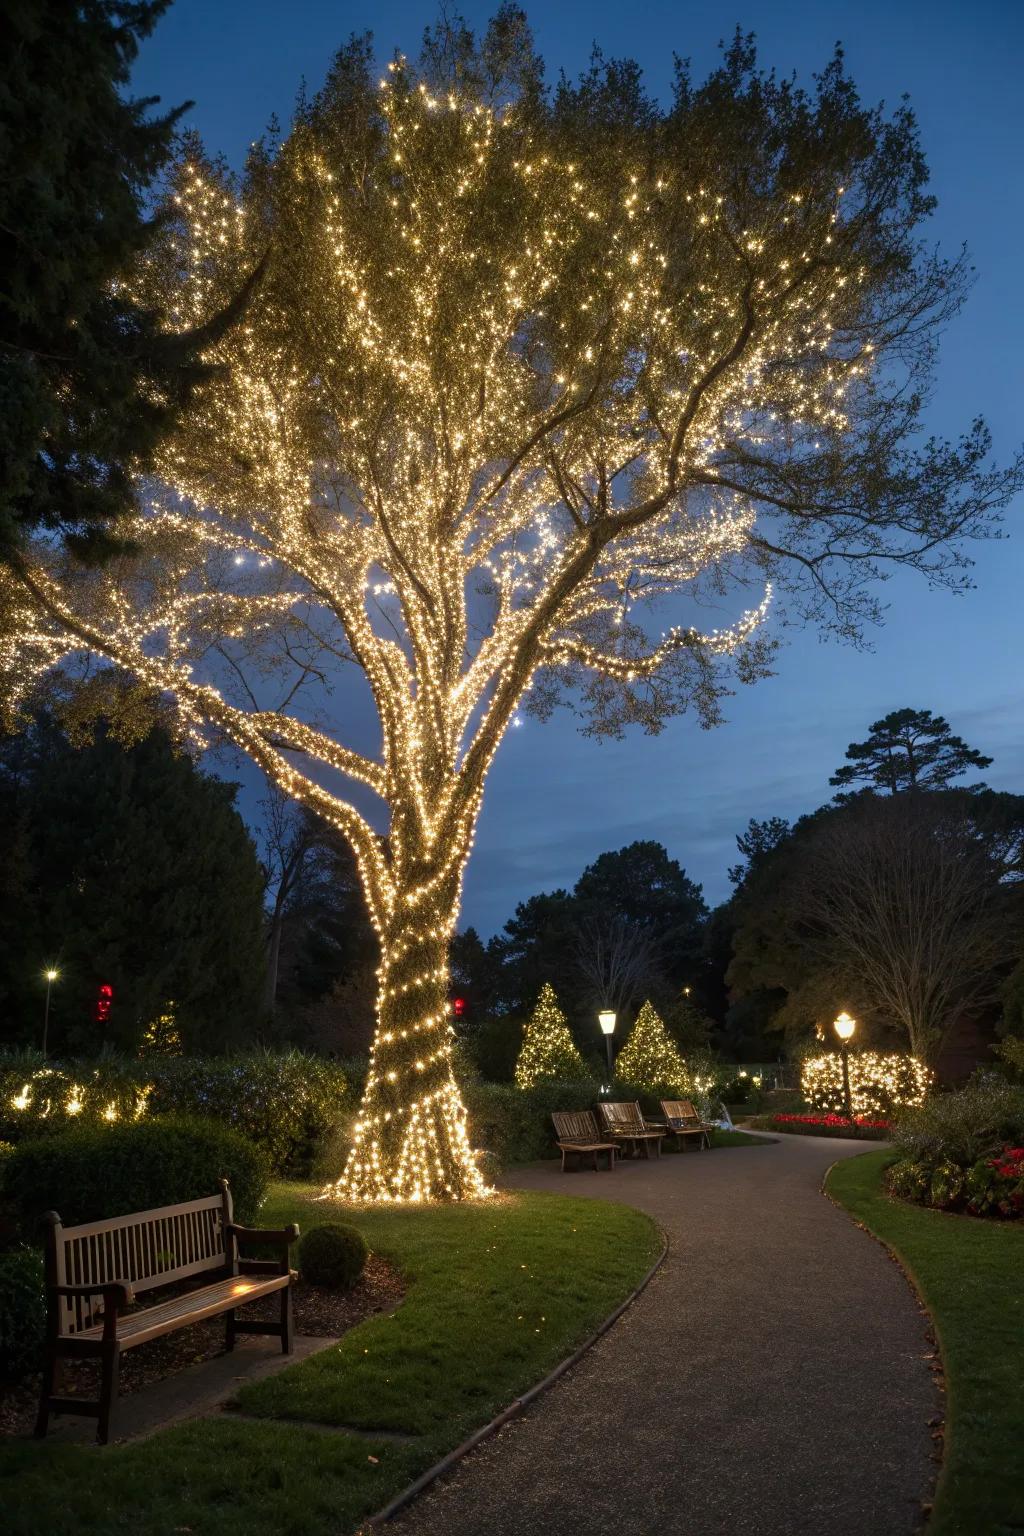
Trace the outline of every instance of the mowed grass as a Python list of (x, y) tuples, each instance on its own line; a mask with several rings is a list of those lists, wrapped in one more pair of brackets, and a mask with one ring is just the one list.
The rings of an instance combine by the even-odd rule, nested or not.
[(881, 1175), (892, 1154), (884, 1150), (840, 1162), (828, 1174), (827, 1191), (896, 1253), (914, 1278), (934, 1322), (946, 1371), (947, 1417), (944, 1461), (928, 1536), (1013, 1536), (1024, 1529), (1024, 1229), (1021, 1224), (1004, 1224), (929, 1210), (892, 1199), (882, 1189)]
[[(293, 1536), (342, 1536), (546, 1373), (586, 1338), (642, 1278), (662, 1248), (660, 1233), (647, 1216), (629, 1208), (586, 1199), (531, 1193), (504, 1195), (483, 1204), (368, 1212), (317, 1201), (311, 1185), (274, 1185), (260, 1222), (271, 1227), (297, 1219), (305, 1230), (325, 1220), (355, 1220), (374, 1250), (391, 1258), (405, 1275), (408, 1291), (396, 1313), (369, 1320), (347, 1333), (338, 1345), (240, 1393), (244, 1417), (222, 1416), (166, 1431), (141, 1444), (106, 1448), (0, 1440), (0, 1500), (3, 1536), (100, 1536), (129, 1531), (141, 1536)], [(122, 1401), (123, 1422), (130, 1421), (131, 1399)], [(372, 1431), (404, 1437), (375, 1439)], [(364, 1432), (347, 1436), (340, 1425)]]

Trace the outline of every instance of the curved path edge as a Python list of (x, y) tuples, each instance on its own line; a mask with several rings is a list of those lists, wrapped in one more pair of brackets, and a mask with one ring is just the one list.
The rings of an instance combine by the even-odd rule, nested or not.
[(638, 1284), (578, 1347), (555, 1366), (544, 1378), (518, 1397), (497, 1415), (437, 1462), (380, 1509), (363, 1521), (362, 1530), (386, 1524), (480, 1445), (496, 1433), (546, 1392), (568, 1371), (582, 1359), (615, 1324), (640, 1296), (664, 1262), (669, 1252), (670, 1243), (668, 1235), (654, 1219), (650, 1218), (662, 1237), (662, 1249)]

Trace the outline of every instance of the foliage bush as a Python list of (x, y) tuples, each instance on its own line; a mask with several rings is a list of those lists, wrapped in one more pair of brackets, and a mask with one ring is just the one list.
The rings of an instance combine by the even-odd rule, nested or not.
[(297, 1051), (281, 1052), (259, 1051), (230, 1057), (166, 1057), (137, 1060), (107, 1055), (90, 1062), (47, 1063), (37, 1055), (16, 1052), (0, 1058), (0, 1136), (17, 1141), (78, 1126), (112, 1126), (157, 1115), (201, 1116), (234, 1127), (263, 1148), (274, 1171), (309, 1176), (317, 1148), (350, 1107), (349, 1079), (342, 1065)]
[(45, 1330), (45, 1302), (43, 1261), (39, 1251), (27, 1247), (19, 1247), (0, 1254), (0, 1379), (16, 1382), (40, 1366)]
[(948, 1161), (962, 1168), (972, 1167), (979, 1159), (993, 1156), (1005, 1145), (1020, 1145), (1024, 1140), (1024, 1087), (1013, 1085), (991, 1073), (977, 1077), (962, 1090), (932, 1096), (920, 1106), (900, 1112), (895, 1119), (893, 1139), (902, 1160), (923, 1163), (931, 1168)]
[(894, 1139), (900, 1156), (887, 1173), (887, 1186), (895, 1196), (945, 1210), (964, 1210), (974, 1215), (1016, 1219), (1024, 1215), (1024, 1087), (1012, 1085), (992, 1074), (984, 1074), (960, 1091), (936, 1096), (918, 1108), (904, 1112), (897, 1120)]
[(530, 1161), (556, 1155), (551, 1114), (557, 1110), (576, 1111), (593, 1109), (600, 1095), (600, 1085), (594, 1080), (574, 1080), (567, 1082), (541, 1082), (528, 1089), (520, 1089), (512, 1085), (480, 1082), (465, 1084), (463, 1090), (469, 1116), (470, 1134), (474, 1144), (493, 1154), (501, 1165)]
[(358, 1229), (351, 1225), (339, 1223), (327, 1223), (313, 1228), (301, 1237), (298, 1246), (298, 1265), (300, 1274), (310, 1284), (337, 1290), (348, 1290), (355, 1284), (364, 1269), (368, 1254), (367, 1244)]
[(256, 1220), (271, 1172), (264, 1152), (238, 1131), (200, 1118), (156, 1117), (108, 1127), (84, 1126), (23, 1142), (4, 1164), (3, 1200), (13, 1209), (25, 1238), (37, 1237), (39, 1219), (49, 1209), (57, 1210), (65, 1224), (70, 1225), (144, 1210), (217, 1193), (219, 1177), (229, 1178), (237, 1217), (244, 1223)]

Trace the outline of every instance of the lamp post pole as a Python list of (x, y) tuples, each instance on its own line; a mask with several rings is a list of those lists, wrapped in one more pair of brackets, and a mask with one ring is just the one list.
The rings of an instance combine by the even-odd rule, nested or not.
[(839, 1014), (834, 1023), (834, 1029), (839, 1039), (842, 1068), (843, 1088), (846, 1117), (852, 1127), (854, 1121), (849, 1066), (849, 1042), (855, 1030), (856, 1022), (849, 1014), (844, 1011)]
[(598, 1017), (600, 1027), (605, 1038), (609, 1078), (610, 1082), (614, 1075), (613, 1047), (612, 1040), (616, 1022), (616, 1012), (610, 1009), (604, 1009), (599, 1012)]
[(48, 1026), (52, 985), (59, 975), (56, 969), (48, 969), (44, 974), (47, 982), (44, 1015), (44, 1026), (42, 1040), (42, 1054), (45, 1060), (47, 1055), (48, 1035)]

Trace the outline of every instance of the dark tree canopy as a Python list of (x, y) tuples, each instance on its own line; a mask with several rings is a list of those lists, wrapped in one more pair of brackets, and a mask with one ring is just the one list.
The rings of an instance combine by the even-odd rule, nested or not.
[[(160, 727), (127, 750), (100, 727), (94, 743), (77, 749), (48, 717), (40, 717), (27, 734), (0, 742), (0, 823), (13, 830), (9, 855), (0, 864), (0, 1001), (8, 1041), (39, 1044), (42, 1017), (42, 971), (53, 964), (61, 974), (52, 994), (51, 1049), (89, 1052), (107, 1045), (136, 1050), (146, 1029), (173, 1004), (177, 1029), (187, 1048), (213, 1051), (254, 1037), (260, 1028), (263, 999), (262, 876), (255, 849), (234, 806), (235, 787), (198, 770)], [(107, 1021), (96, 1019), (98, 988), (104, 983), (114, 989)]]
[(985, 769), (993, 760), (973, 748), (952, 732), (948, 723), (942, 716), (933, 716), (931, 711), (904, 708), (892, 712), (872, 724), (869, 737), (863, 742), (850, 744), (846, 753), (848, 762), (840, 767), (828, 782), (844, 790), (857, 785), (892, 794), (909, 791), (943, 789), (972, 768)]
[(147, 37), (170, 0), (33, 0), (3, 7), (7, 31), (0, 70), (0, 272), (0, 558), (32, 526), (63, 530), (79, 553), (98, 554), (108, 547), (109, 526), (134, 505), (132, 472), (144, 468), (200, 380), (210, 375), (199, 354), (230, 317), (191, 335), (172, 336), (163, 329), (159, 312), (134, 303), (116, 281), (158, 235), (161, 220), (146, 217), (146, 192), (172, 155), (176, 124), (184, 107), (152, 117), (153, 99), (127, 100), (122, 94), (141, 40)]
[(737, 998), (774, 994), (780, 1003), (773, 1022), (799, 1040), (828, 1025), (842, 1006), (862, 1019), (862, 1039), (874, 1037), (933, 1060), (950, 1028), (966, 1013), (992, 1007), (1014, 962), (1023, 916), (1024, 797), (951, 788), (904, 798), (864, 793), (803, 818), (748, 879), (732, 903), (735, 928), (728, 980)]
[(762, 821), (751, 817), (746, 831), (736, 835), (737, 847), (745, 862), (728, 868), (728, 877), (733, 886), (741, 887), (745, 881), (768, 855), (787, 837), (790, 831), (790, 824), (785, 818), (772, 817)]

